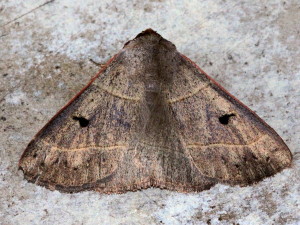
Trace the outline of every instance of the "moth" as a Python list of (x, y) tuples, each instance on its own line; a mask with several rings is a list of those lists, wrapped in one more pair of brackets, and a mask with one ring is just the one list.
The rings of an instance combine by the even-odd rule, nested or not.
[(83, 90), (82, 90), (43, 127), (28, 145), (20, 159), (19, 166), (27, 180), (50, 189), (65, 192), (77, 192), (87, 190), (92, 190), (104, 193), (120, 193), (154, 187), (182, 192), (198, 192), (209, 188), (218, 183), (243, 186), (251, 184), (274, 174), (291, 165), (292, 155), (285, 143), (276, 132), (252, 111), (230, 94), (185, 56), (177, 51), (175, 45), (168, 41), (151, 29), (147, 29), (125, 44), (124, 48), (110, 60)]

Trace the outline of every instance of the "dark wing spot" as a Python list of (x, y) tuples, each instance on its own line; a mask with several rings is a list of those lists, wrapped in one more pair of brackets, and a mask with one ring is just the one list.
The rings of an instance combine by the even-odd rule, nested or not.
[(224, 125), (227, 125), (229, 122), (230, 117), (237, 116), (233, 113), (229, 114), (222, 115), (220, 118), (219, 116), (219, 122)]
[(87, 118), (81, 117), (73, 116), (73, 120), (74, 120), (78, 121), (81, 127), (87, 127), (89, 124), (89, 120), (85, 119)]

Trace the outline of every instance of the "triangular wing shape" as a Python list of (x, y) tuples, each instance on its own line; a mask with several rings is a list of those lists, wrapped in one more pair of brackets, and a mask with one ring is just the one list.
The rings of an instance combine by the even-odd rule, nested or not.
[(253, 112), (228, 93), (188, 59), (176, 51), (175, 46), (150, 29), (141, 33), (133, 40), (127, 43), (122, 51), (109, 61), (105, 68), (48, 123), (29, 144), (20, 159), (19, 166), (23, 171), (26, 179), (49, 188), (69, 192), (88, 190), (95, 190), (105, 193), (117, 193), (151, 187), (157, 187), (186, 192), (204, 190), (219, 182), (244, 185), (252, 183), (277, 172), (290, 165), (292, 157), (290, 151), (275, 131), (264, 122)]
[(192, 163), (203, 176), (214, 178), (218, 182), (243, 185), (250, 184), (272, 175), (291, 164), (292, 156), (288, 148), (276, 132), (252, 111), (223, 88), (207, 75), (190, 60), (183, 55), (182, 62), (178, 69), (179, 73), (177, 79), (180, 80), (181, 88), (177, 90), (173, 88), (169, 92), (171, 96), (169, 102), (174, 116), (179, 123), (181, 128), (180, 132), (185, 143), (186, 150), (190, 157)]

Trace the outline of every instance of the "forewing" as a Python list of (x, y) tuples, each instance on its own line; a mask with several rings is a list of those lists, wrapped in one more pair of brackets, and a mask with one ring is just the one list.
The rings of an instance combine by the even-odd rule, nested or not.
[(248, 184), (274, 174), (284, 168), (290, 165), (291, 161), (291, 154), (288, 148), (274, 130), (264, 122), (253, 112), (227, 92), (189, 60), (183, 56), (180, 60), (180, 65), (173, 82), (172, 90), (169, 91), (168, 101), (175, 117), (179, 124), (180, 132), (183, 137), (185, 143), (185, 147), (192, 163), (203, 176), (234, 184)]
[[(121, 56), (118, 55), (114, 61), (99, 75), (43, 128), (30, 143), (23, 154), (20, 160), (19, 165), (24, 172), (26, 179), (48, 187), (52, 189), (58, 189), (68, 191), (78, 191), (95, 187), (108, 182), (113, 178), (123, 157), (128, 151), (130, 142), (136, 134), (138, 130), (137, 125), (141, 123), (140, 112), (140, 95), (142, 92), (138, 83), (134, 85), (134, 79), (131, 78), (133, 72), (123, 67)], [(131, 84), (135, 88), (129, 88)]]

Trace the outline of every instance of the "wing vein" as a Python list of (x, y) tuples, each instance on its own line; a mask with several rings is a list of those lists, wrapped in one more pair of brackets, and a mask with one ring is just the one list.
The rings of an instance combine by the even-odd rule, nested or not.
[(45, 141), (43, 141), (43, 144), (50, 146), (51, 146), (51, 150), (53, 151), (66, 152), (79, 151), (92, 150), (96, 149), (101, 150), (105, 150), (122, 149), (127, 148), (127, 146), (125, 145), (121, 145), (103, 146), (98, 146), (94, 145), (78, 148), (69, 148), (54, 146), (49, 143)]
[(226, 146), (226, 147), (230, 146), (235, 147), (239, 147), (250, 146), (255, 144), (263, 139), (264, 139), (268, 136), (266, 135), (262, 135), (262, 136), (255, 140), (247, 144), (240, 144), (224, 143), (219, 143), (207, 144), (207, 145), (199, 143), (195, 143), (187, 145), (187, 148), (206, 147), (204, 148), (209, 147), (215, 147), (213, 146), (219, 147)]
[(116, 97), (127, 100), (135, 101), (139, 101), (141, 99), (138, 97), (133, 97), (121, 94), (122, 93), (118, 93), (112, 90), (110, 90), (100, 86), (98, 86), (100, 89)]
[(192, 91), (192, 92), (186, 95), (181, 96), (174, 98), (169, 99), (166, 101), (170, 104), (181, 101), (188, 98), (193, 96), (200, 92), (201, 91), (209, 87), (210, 85), (210, 83), (208, 83), (208, 84), (203, 87), (203, 86), (197, 88), (193, 90)]

